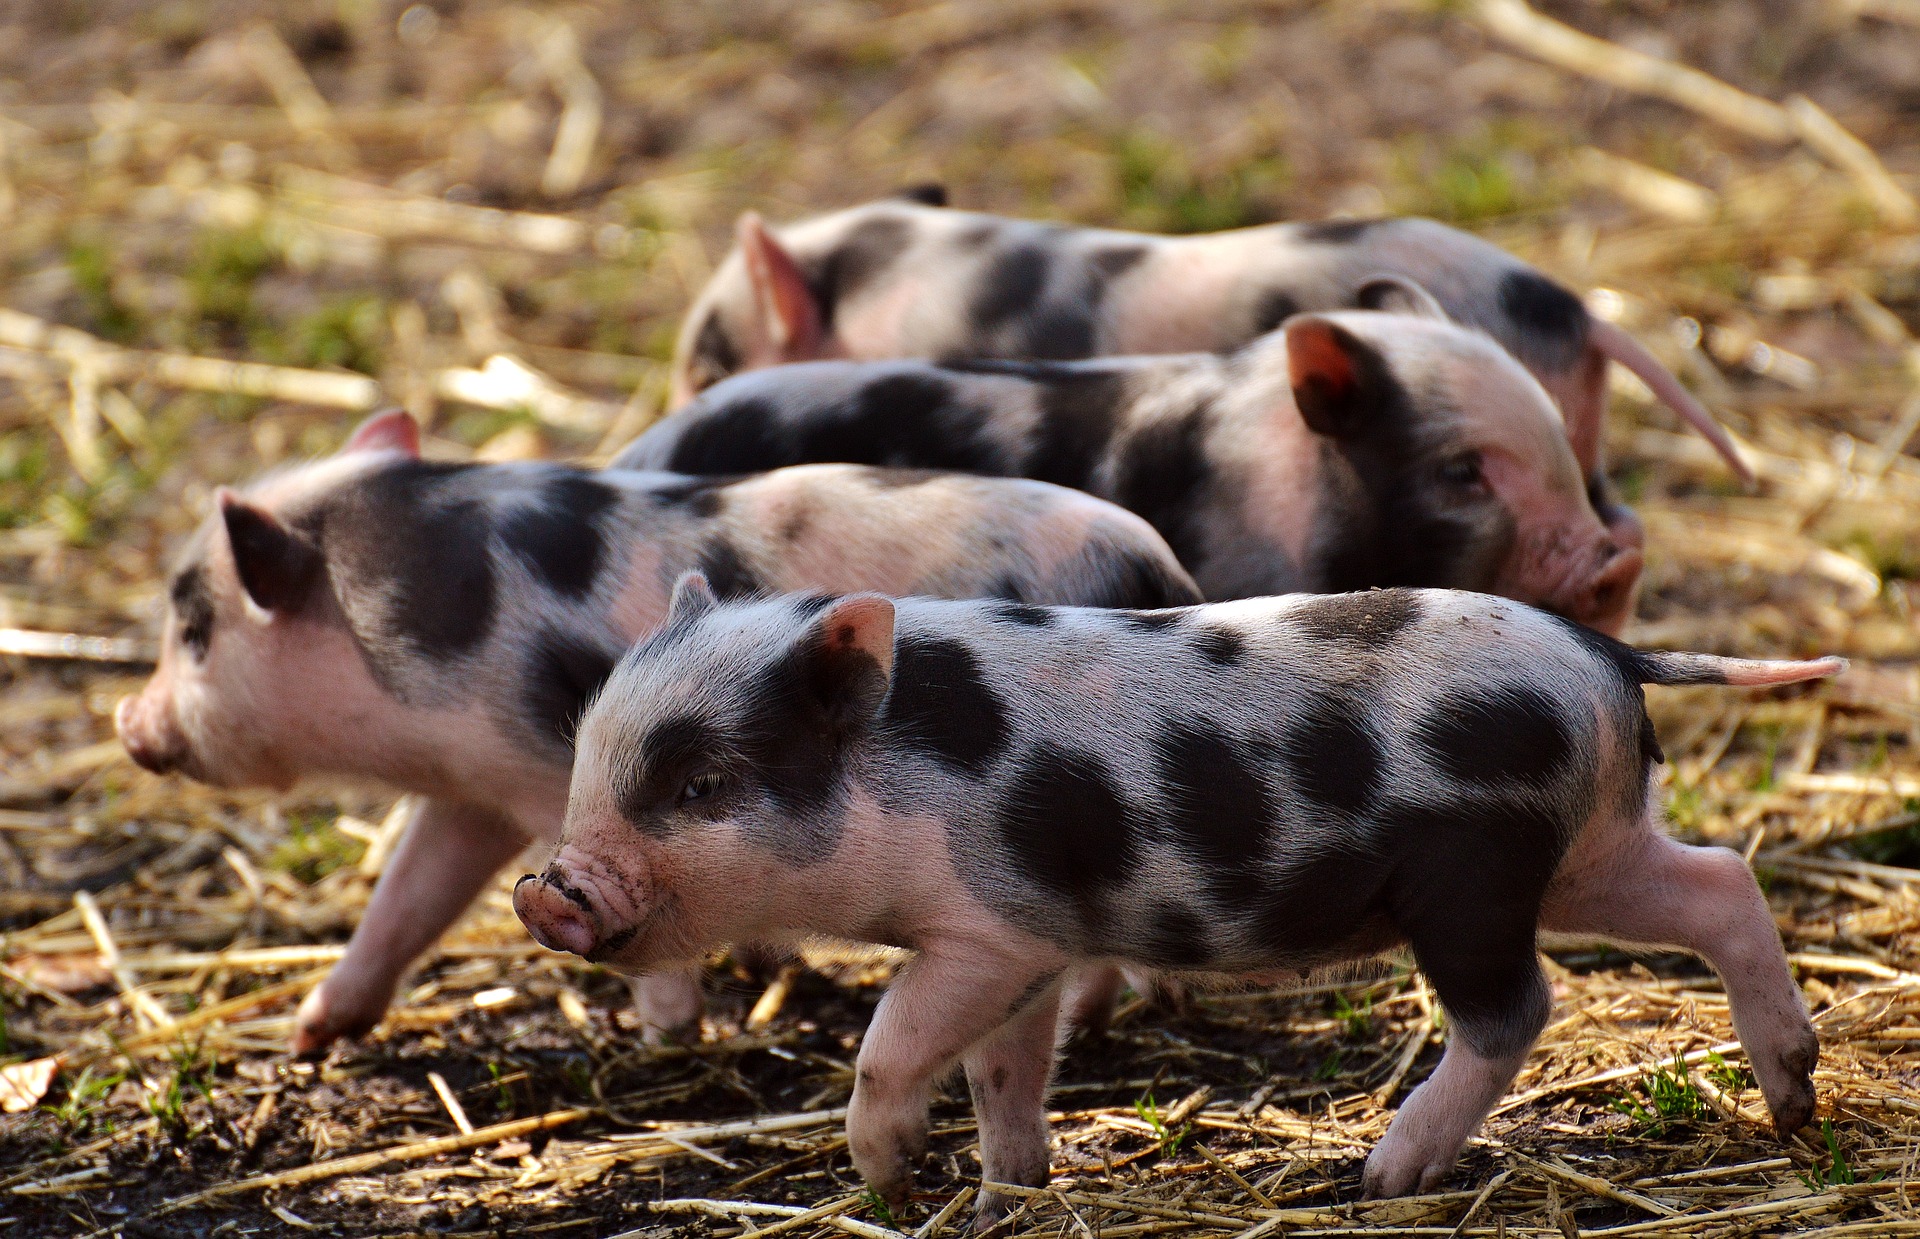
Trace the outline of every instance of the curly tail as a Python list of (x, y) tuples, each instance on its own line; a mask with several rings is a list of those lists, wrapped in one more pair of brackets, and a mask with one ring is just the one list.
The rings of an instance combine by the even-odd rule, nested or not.
[(1726, 431), (1706, 408), (1650, 353), (1626, 331), (1611, 322), (1595, 317), (1590, 320), (1589, 339), (1606, 357), (1620, 364), (1644, 381), (1660, 400), (1696, 428), (1746, 483), (1751, 484), (1756, 480), (1751, 467), (1741, 456)]
[(1634, 650), (1630, 668), (1639, 682), (1666, 685), (1716, 684), (1740, 686), (1761, 686), (1791, 684), (1837, 675), (1848, 667), (1847, 659), (1832, 656), (1802, 661), (1740, 659), (1698, 653)]

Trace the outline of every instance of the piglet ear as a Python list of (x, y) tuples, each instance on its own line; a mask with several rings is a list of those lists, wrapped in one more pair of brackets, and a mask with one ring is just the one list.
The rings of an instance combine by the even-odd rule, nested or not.
[(420, 427), (410, 413), (403, 409), (395, 408), (373, 414), (356, 428), (342, 449), (342, 454), (366, 451), (398, 451), (410, 457), (418, 458), (420, 454)]
[(761, 329), (761, 344), (767, 355), (755, 360), (763, 365), (817, 359), (822, 355), (825, 339), (823, 316), (812, 289), (790, 252), (776, 239), (756, 212), (744, 212), (736, 226), (736, 239), (743, 256)]
[(831, 718), (844, 729), (863, 724), (877, 711), (889, 688), (892, 670), (895, 609), (893, 601), (878, 594), (857, 594), (835, 600), (815, 617), (812, 633), (802, 648), (809, 684)]
[(1352, 438), (1367, 432), (1388, 403), (1395, 384), (1383, 357), (1370, 345), (1329, 318), (1310, 314), (1291, 317), (1284, 326), (1290, 380), (1300, 416), (1315, 433), (1335, 438)]
[(283, 612), (297, 609), (305, 600), (319, 576), (323, 561), (319, 550), (302, 535), (287, 527), (277, 516), (223, 488), (216, 495), (237, 576), (248, 595), (263, 611)]
[(1424, 286), (1405, 276), (1389, 273), (1377, 273), (1366, 278), (1355, 292), (1355, 303), (1361, 308), (1428, 318), (1444, 322), (1452, 321), (1442, 305)]
[(668, 618), (669, 622), (695, 619), (717, 605), (717, 600), (705, 576), (697, 571), (688, 571), (678, 578), (673, 589), (669, 606)]

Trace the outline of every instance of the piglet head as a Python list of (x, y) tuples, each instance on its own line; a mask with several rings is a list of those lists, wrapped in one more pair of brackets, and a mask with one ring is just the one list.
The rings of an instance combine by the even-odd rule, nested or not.
[[(311, 534), (287, 514), (307, 493), (324, 484), (330, 461), (285, 474), (269, 491), (254, 496), (222, 488), (215, 494), (215, 509), (195, 534), (169, 580), (160, 658), (155, 673), (139, 693), (121, 700), (115, 713), (116, 729), (132, 760), (154, 773), (177, 772), (217, 785), (286, 787), (303, 772), (285, 732), (317, 709), (319, 697), (362, 669), (343, 636), (330, 640), (331, 603), (323, 554)], [(418, 453), (418, 427), (404, 412), (371, 417), (351, 438), (342, 456), (374, 452)]]
[(736, 223), (736, 244), (684, 320), (670, 376), (669, 409), (690, 402), (701, 390), (735, 373), (762, 367), (833, 356), (824, 307), (796, 258), (755, 212), (746, 212)]
[(1365, 579), (1336, 585), (1389, 583), (1440, 586), (1496, 593), (1549, 609), (1608, 633), (1618, 633), (1630, 614), (1642, 563), (1638, 540), (1619, 536), (1637, 524), (1601, 521), (1567, 440), (1559, 412), (1537, 380), (1492, 340), (1430, 314), (1347, 312), (1296, 316), (1285, 327), (1290, 382), (1301, 417), (1351, 469), (1351, 482), (1380, 536)]
[(765, 898), (783, 867), (814, 863), (834, 850), (853, 760), (886, 696), (892, 669), (893, 603), (878, 595), (794, 596), (719, 605), (701, 575), (689, 574), (678, 583), (666, 623), (622, 659), (581, 722), (566, 818), (559, 848), (544, 873), (526, 875), (515, 888), (515, 909), (541, 943), (619, 967), (644, 968), (764, 929)]

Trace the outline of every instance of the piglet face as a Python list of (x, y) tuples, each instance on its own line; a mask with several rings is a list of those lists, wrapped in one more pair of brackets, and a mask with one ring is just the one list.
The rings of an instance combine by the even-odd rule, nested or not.
[(718, 609), (703, 577), (691, 573), (678, 584), (666, 623), (622, 660), (581, 723), (561, 846), (545, 872), (521, 879), (514, 906), (534, 936), (548, 946), (620, 967), (643, 968), (691, 954), (738, 933), (752, 916), (738, 901), (768, 869), (814, 864), (833, 852), (847, 807), (850, 756), (886, 696), (892, 664), (893, 603), (875, 594), (846, 597), (792, 596)]
[(1403, 582), (1493, 592), (1550, 610), (1615, 635), (1630, 615), (1641, 566), (1638, 539), (1620, 536), (1638, 527), (1629, 520), (1612, 529), (1596, 512), (1554, 404), (1532, 375), (1489, 338), (1430, 316), (1354, 313), (1300, 316), (1287, 327), (1289, 366), (1302, 416), (1351, 460), (1358, 476), (1380, 496), (1380, 522), (1387, 537), (1425, 548), (1424, 578)]
[(684, 320), (670, 377), (669, 411), (691, 401), (700, 391), (737, 372), (769, 366), (836, 356), (817, 294), (793, 255), (754, 212), (746, 212), (736, 224), (736, 244)]

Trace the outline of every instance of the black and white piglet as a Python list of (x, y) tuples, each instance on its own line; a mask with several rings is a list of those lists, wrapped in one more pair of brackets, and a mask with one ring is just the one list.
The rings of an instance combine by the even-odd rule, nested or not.
[(1053, 363), (822, 362), (773, 368), (729, 379), (651, 429), (617, 459), (623, 466), (715, 474), (827, 459), (1025, 476), (1091, 491), (1145, 517), (1163, 535), (1211, 600), (1410, 584), (1502, 593), (1616, 634), (1630, 613), (1643, 557), (1637, 543), (1622, 543), (1596, 513), (1552, 402), (1532, 376), (1483, 334), (1456, 326), (1418, 289), (1394, 280), (1393, 293), (1418, 313), (1348, 312), (1300, 315), (1236, 352)]
[[(1510, 600), (1464, 593), (1400, 590), (1275, 598), (1146, 613), (820, 595), (719, 604), (696, 573), (678, 583), (666, 624), (624, 657), (583, 722), (561, 843), (548, 868), (515, 886), (515, 909), (540, 942), (627, 970), (695, 957), (717, 942), (827, 934), (917, 950), (881, 1002), (860, 1053), (847, 1133), (856, 1166), (875, 1191), (898, 1201), (925, 1142), (930, 1084), (959, 1059), (975, 1097), (986, 1179), (1040, 1187), (1049, 1173), (1043, 1094), (1051, 1071), (1059, 981), (1075, 966), (1121, 964), (1248, 977), (1331, 964), (1407, 943), (1446, 1008), (1453, 1032), (1439, 1068), (1410, 1095), (1366, 1166), (1365, 1190), (1387, 1196), (1432, 1187), (1509, 1084), (1548, 1017), (1551, 1000), (1535, 946), (1538, 928), (1693, 949), (1720, 971), (1754, 1073), (1783, 1135), (1811, 1117), (1817, 1043), (1764, 898), (1738, 853), (1678, 844), (1662, 832), (1649, 771), (1660, 758), (1642, 683), (1785, 684), (1837, 673), (1842, 661), (1766, 662), (1637, 650)], [(992, 1219), (1008, 1202), (987, 1192), (980, 1209)]]

